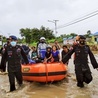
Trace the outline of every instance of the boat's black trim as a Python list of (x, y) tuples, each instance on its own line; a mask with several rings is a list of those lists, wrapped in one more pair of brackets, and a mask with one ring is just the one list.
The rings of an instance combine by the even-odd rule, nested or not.
[(60, 75), (64, 75), (68, 72), (66, 71), (59, 71), (57, 72), (48, 72), (48, 74), (46, 73), (22, 73), (23, 76), (39, 76), (37, 77), (48, 76), (46, 75), (51, 76)]

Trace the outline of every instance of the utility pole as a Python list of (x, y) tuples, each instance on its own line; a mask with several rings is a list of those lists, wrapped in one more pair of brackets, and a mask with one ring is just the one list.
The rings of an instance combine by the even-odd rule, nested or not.
[(54, 21), (48, 20), (48, 22), (51, 22), (55, 24), (55, 35), (56, 37), (58, 32), (57, 31), (57, 22), (60, 20), (52, 20)]

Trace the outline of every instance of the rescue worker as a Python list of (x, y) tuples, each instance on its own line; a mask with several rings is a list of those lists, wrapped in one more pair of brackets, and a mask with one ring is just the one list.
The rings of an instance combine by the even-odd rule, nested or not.
[(15, 85), (15, 78), (16, 78), (19, 85), (20, 86), (21, 86), (23, 82), (21, 68), (21, 55), (23, 57), (26, 64), (30, 63), (29, 62), (26, 55), (25, 54), (22, 48), (20, 47), (22, 46), (17, 45), (17, 37), (15, 36), (10, 36), (11, 40), (10, 45), (5, 48), (5, 51), (2, 57), (0, 69), (2, 70), (5, 63), (3, 62), (8, 61), (8, 65), (7, 70), (8, 68), (8, 74), (10, 86), (10, 92), (16, 90)]
[(8, 38), (7, 37), (7, 42), (3, 45), (5, 46), (2, 46), (0, 50), (0, 54), (3, 55), (4, 52), (6, 47), (9, 45), (10, 45), (10, 40), (12, 39)]
[(93, 68), (98, 70), (98, 65), (96, 60), (88, 45), (86, 45), (86, 38), (82, 35), (78, 36), (80, 37), (79, 40), (79, 44), (73, 45), (73, 49), (68, 52), (62, 60), (62, 61), (67, 62), (70, 58), (73, 53), (75, 53), (75, 58), (74, 62), (75, 66), (75, 71), (77, 82), (77, 86), (80, 87), (84, 87), (84, 82), (88, 84), (92, 81), (92, 77), (90, 69), (88, 63), (88, 55), (89, 55), (91, 63), (93, 67)]
[[(5, 50), (6, 47), (10, 45), (11, 38), (7, 38), (7, 44), (6, 42), (2, 48), (1, 46), (0, 52), (1, 56), (4, 54)], [(3, 72), (7, 71), (6, 70), (6, 61), (3, 68)], [(1, 57), (1, 59), (2, 59), (2, 58)]]
[(42, 60), (44, 60), (45, 56), (46, 50), (47, 45), (45, 41), (46, 41), (45, 37), (41, 37), (40, 39), (40, 43), (38, 45), (38, 51), (37, 49), (38, 53), (38, 58)]

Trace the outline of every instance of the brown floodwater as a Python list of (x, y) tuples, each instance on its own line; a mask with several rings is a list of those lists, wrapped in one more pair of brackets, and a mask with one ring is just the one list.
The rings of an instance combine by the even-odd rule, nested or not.
[[(71, 77), (67, 77), (67, 78), (61, 81), (56, 83), (42, 84), (35, 82), (28, 82), (24, 81), (24, 84), (22, 88), (18, 88), (17, 81), (16, 84), (17, 90), (13, 92), (9, 93), (7, 93), (9, 90), (9, 85), (7, 73), (6, 75), (0, 75), (0, 98), (98, 98), (98, 71), (91, 66), (91, 64), (89, 64), (92, 72), (93, 77), (93, 81), (88, 85), (86, 83), (84, 88), (80, 88), (76, 86), (76, 81), (75, 77), (73, 61), (72, 58), (71, 58), (69, 62), (69, 72), (71, 75)], [(98, 62), (98, 55), (96, 54), (95, 56)]]

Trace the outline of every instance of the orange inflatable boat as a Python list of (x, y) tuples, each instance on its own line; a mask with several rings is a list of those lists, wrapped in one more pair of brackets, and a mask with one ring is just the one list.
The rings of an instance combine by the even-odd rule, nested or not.
[(48, 83), (47, 82), (59, 81), (63, 79), (67, 76), (67, 66), (61, 63), (45, 63), (47, 64), (41, 63), (36, 63), (38, 64), (26, 65), (22, 65), (22, 70), (23, 80), (30, 81), (44, 82)]

